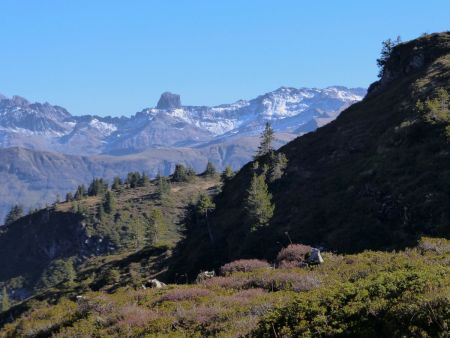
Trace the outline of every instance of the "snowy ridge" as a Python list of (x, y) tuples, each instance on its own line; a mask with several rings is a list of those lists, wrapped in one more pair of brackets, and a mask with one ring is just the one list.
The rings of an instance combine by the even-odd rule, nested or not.
[(45, 103), (30, 103), (22, 97), (16, 96), (10, 99), (1, 95), (0, 102), (0, 147), (15, 145), (29, 147), (24, 138), (32, 136), (42, 150), (54, 150), (68, 153), (83, 154), (83, 148), (86, 154), (101, 153), (134, 152), (158, 146), (189, 146), (237, 135), (250, 135), (260, 131), (266, 121), (270, 121), (276, 132), (303, 133), (332, 120), (345, 108), (364, 97), (366, 90), (361, 88), (348, 88), (340, 86), (333, 86), (322, 89), (283, 87), (250, 100), (240, 100), (233, 103), (210, 107), (206, 106), (182, 106), (180, 96), (167, 92), (162, 95), (157, 105), (168, 109), (147, 108), (130, 117), (115, 118), (92, 116), (73, 116), (63, 108)]

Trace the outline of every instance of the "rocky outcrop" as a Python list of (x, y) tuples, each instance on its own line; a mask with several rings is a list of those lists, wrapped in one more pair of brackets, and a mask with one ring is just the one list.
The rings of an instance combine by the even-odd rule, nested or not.
[(161, 96), (158, 102), (156, 107), (157, 109), (168, 110), (179, 108), (181, 108), (181, 102), (180, 95), (169, 92), (164, 92)]

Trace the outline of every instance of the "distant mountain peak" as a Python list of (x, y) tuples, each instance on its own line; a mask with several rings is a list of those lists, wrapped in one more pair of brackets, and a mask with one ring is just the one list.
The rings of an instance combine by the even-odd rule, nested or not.
[(172, 109), (181, 108), (181, 100), (180, 95), (169, 92), (164, 92), (161, 96), (157, 104), (156, 108), (159, 109), (168, 110)]
[(21, 96), (16, 95), (12, 97), (12, 99), (13, 103), (18, 106), (25, 106), (29, 105), (29, 101)]

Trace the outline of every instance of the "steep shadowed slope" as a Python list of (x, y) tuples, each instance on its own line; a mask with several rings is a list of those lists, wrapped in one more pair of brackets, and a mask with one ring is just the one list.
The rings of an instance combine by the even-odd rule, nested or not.
[[(268, 185), (275, 205), (275, 212), (268, 226), (252, 233), (245, 206), (247, 191), (252, 175), (262, 172), (254, 169), (254, 163), (247, 164), (232, 181), (227, 184), (216, 200), (217, 208), (210, 222), (217, 240), (210, 246), (205, 229), (191, 227), (184, 245), (180, 250), (182, 259), (178, 268), (192, 272), (240, 257), (271, 257), (284, 245), (292, 241), (312, 244), (332, 250), (354, 252), (369, 249), (393, 249), (413, 244), (421, 234), (450, 236), (450, 149), (445, 131), (446, 123), (430, 123), (415, 109), (417, 100), (432, 97), (438, 87), (450, 88), (450, 32), (422, 37), (395, 47), (386, 63), (384, 74), (380, 81), (374, 83), (365, 99), (347, 109), (333, 122), (313, 132), (294, 140), (278, 150), (287, 156), (289, 162), (282, 178)], [(269, 158), (263, 158), (258, 160), (260, 169)]]

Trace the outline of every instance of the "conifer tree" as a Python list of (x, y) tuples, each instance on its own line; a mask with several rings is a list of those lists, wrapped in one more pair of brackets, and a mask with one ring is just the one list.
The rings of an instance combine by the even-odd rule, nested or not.
[(199, 196), (196, 206), (197, 212), (205, 218), (206, 223), (209, 237), (212, 244), (214, 244), (214, 239), (211, 227), (210, 226), (208, 217), (208, 213), (215, 209), (215, 205), (211, 198), (208, 194), (202, 192)]
[(75, 280), (76, 274), (74, 268), (72, 259), (60, 259), (53, 261), (43, 273), (38, 284), (42, 287), (47, 288), (53, 286), (62, 282), (71, 281)]
[(137, 187), (141, 179), (141, 176), (139, 172), (129, 172), (127, 176), (127, 184), (129, 184), (130, 188), (134, 188)]
[(107, 283), (111, 285), (112, 285), (116, 284), (120, 282), (121, 275), (119, 270), (116, 268), (112, 268), (106, 272), (106, 274), (105, 278)]
[(148, 185), (149, 183), (149, 178), (145, 172), (142, 172), (142, 174), (139, 180), (138, 184), (140, 187), (144, 187)]
[(66, 195), (66, 199), (65, 197), (66, 202), (72, 202), (74, 199), (73, 194), (70, 192), (69, 191)]
[(378, 76), (381, 78), (384, 74), (386, 65), (388, 60), (390, 57), (395, 46), (401, 43), (402, 41), (400, 37), (401, 36), (397, 36), (396, 40), (388, 39), (382, 42), (382, 48), (380, 58), (377, 59), (377, 64), (379, 68), (379, 72)]
[(187, 166), (186, 172), (187, 178), (186, 176), (186, 181), (188, 182), (192, 182), (196, 176), (196, 173), (194, 169), (190, 166), (188, 168)]
[(114, 195), (111, 191), (107, 191), (107, 192), (105, 195), (103, 203), (103, 208), (106, 213), (111, 214), (115, 211), (116, 207), (116, 204)]
[(259, 146), (255, 157), (257, 158), (265, 155), (273, 151), (272, 144), (274, 137), (274, 132), (269, 122), (266, 122), (265, 128), (262, 134), (261, 135), (261, 141)]
[(217, 171), (215, 167), (212, 163), (213, 162), (208, 161), (205, 171), (201, 174), (204, 176), (211, 177), (217, 176)]
[(131, 263), (129, 266), (129, 273), (131, 284), (136, 288), (141, 287), (143, 280), (141, 270), (141, 264), (139, 263)]
[(159, 199), (162, 200), (170, 195), (170, 189), (171, 191), (169, 179), (165, 177), (158, 173), (158, 175), (156, 179), (157, 189), (157, 194)]
[(2, 292), (2, 296), (0, 305), (1, 305), (0, 309), (0, 313), (5, 311), (9, 310), (10, 306), (9, 296), (7, 291), (6, 287), (3, 287)]
[(115, 190), (119, 190), (121, 185), (122, 185), (122, 181), (120, 177), (116, 176), (115, 178), (114, 176), (113, 182), (111, 188), (111, 189)]
[(185, 167), (181, 164), (176, 164), (174, 172), (172, 176), (172, 180), (176, 182), (185, 182), (187, 179), (187, 172)]
[(86, 194), (86, 189), (84, 184), (78, 186), (76, 191), (75, 194), (74, 199), (77, 200), (81, 200)]
[(234, 173), (231, 167), (232, 166), (227, 166), (224, 170), (221, 175), (221, 181), (224, 183), (228, 182), (234, 175)]
[(157, 241), (157, 235), (160, 230), (165, 228), (165, 222), (164, 217), (160, 209), (159, 208), (155, 208), (151, 210), (150, 217), (150, 221), (148, 224), (147, 228), (145, 230), (145, 240), (146, 244), (150, 245)]
[(14, 205), (10, 210), (7, 215), (5, 219), (5, 225), (8, 225), (14, 222), (20, 218), (24, 215), (24, 211), (22, 206), (20, 205)]
[(108, 184), (101, 178), (93, 179), (88, 189), (88, 195), (90, 196), (94, 196), (103, 195), (108, 188)]
[(260, 175), (254, 174), (248, 191), (248, 195), (246, 203), (246, 208), (251, 224), (251, 230), (254, 231), (261, 227), (267, 226), (269, 222), (273, 215), (274, 210), (274, 206), (271, 201), (272, 197), (268, 190), (268, 187), (265, 181), (265, 175)]
[(280, 152), (276, 154), (274, 153), (273, 152), (270, 161), (269, 178), (270, 182), (272, 182), (282, 177), (283, 174), (288, 162), (287, 157), (282, 153)]

